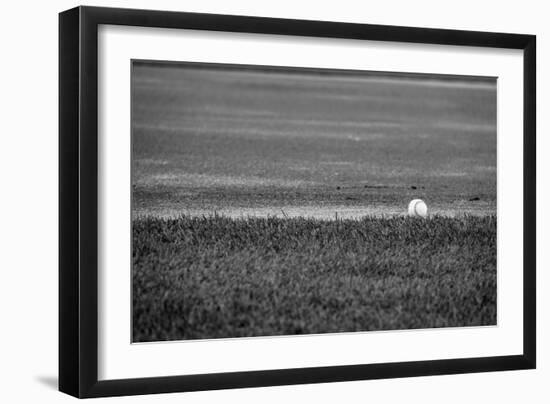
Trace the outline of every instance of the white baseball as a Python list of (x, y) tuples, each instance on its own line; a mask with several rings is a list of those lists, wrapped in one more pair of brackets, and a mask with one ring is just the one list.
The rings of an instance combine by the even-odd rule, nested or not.
[(414, 199), (409, 203), (408, 208), (408, 215), (414, 217), (426, 217), (427, 215), (427, 206), (423, 200), (419, 199)]

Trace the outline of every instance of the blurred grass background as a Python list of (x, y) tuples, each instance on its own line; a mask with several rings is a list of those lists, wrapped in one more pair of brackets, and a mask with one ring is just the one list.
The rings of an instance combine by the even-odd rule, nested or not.
[(132, 77), (132, 157), (133, 211), (135, 215), (176, 216), (181, 213), (208, 214), (216, 211), (230, 216), (251, 215), (281, 215), (281, 209), (294, 216), (312, 215), (330, 217), (364, 209), (364, 214), (402, 214), (411, 198), (423, 198), (432, 213), (450, 216), (457, 214), (496, 214), (496, 78), (356, 72), (286, 70), (263, 67), (222, 66), (203, 64), (172, 64), (134, 61)]

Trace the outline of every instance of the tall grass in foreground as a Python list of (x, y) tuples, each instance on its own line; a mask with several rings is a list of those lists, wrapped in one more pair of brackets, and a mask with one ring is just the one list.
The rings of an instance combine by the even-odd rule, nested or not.
[(403, 217), (381, 218), (365, 218), (361, 220), (319, 220), (303, 218), (262, 218), (234, 219), (215, 216), (202, 218), (182, 216), (176, 219), (137, 218), (133, 222), (133, 341), (146, 341), (278, 335), (482, 325), (496, 324), (496, 216), (474, 217), (414, 219)]

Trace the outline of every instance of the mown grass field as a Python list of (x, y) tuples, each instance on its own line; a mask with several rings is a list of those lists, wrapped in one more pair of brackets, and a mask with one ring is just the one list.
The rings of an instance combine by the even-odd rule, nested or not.
[(182, 216), (174, 219), (149, 217), (135, 218), (133, 222), (133, 342), (191, 339), (222, 338), (423, 328), (496, 325), (496, 216), (431, 217), (427, 219), (400, 217), (367, 217), (361, 220), (319, 220), (303, 218), (260, 218), (238, 219), (218, 216), (200, 217)]

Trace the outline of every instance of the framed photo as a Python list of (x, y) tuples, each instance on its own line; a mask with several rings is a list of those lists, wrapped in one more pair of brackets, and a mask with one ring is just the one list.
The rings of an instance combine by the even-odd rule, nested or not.
[(536, 39), (527, 35), (173, 12), (80, 7), (59, 14), (60, 254), (59, 389), (78, 398), (418, 376), (536, 368), (535, 316), (535, 161)]

